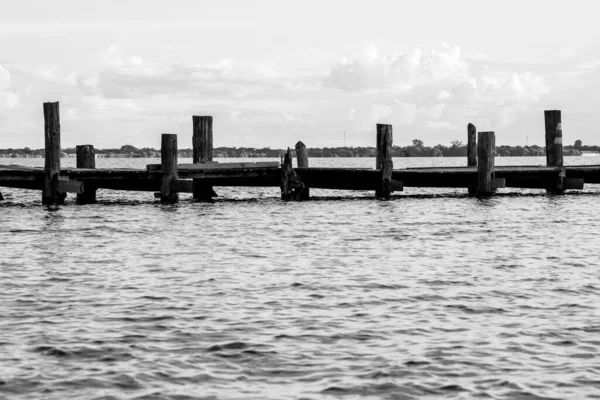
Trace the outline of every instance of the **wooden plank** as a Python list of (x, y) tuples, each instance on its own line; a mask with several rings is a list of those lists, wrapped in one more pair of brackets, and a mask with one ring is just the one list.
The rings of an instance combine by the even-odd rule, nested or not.
[(191, 164), (179, 164), (179, 170), (209, 170), (232, 169), (237, 169), (244, 168), (242, 169), (259, 168), (279, 168), (281, 163), (274, 161), (276, 162), (247, 162), (225, 163), (213, 163)]
[(161, 134), (161, 160), (163, 176), (161, 182), (161, 202), (174, 203), (178, 201), (178, 193), (171, 190), (171, 182), (178, 179), (177, 152), (177, 134)]
[(63, 203), (66, 196), (58, 190), (58, 181), (60, 173), (60, 133), (59, 106), (59, 102), (52, 103), (48, 102), (43, 104), (45, 127), (45, 165), (44, 169), (45, 173), (45, 183), (42, 195), (42, 204), (48, 204)]
[(83, 194), (84, 192), (84, 184), (82, 181), (68, 180), (59, 180), (58, 183), (57, 187), (60, 192), (69, 193), (75, 193), (79, 195)]
[(506, 187), (506, 182), (504, 178), (492, 178), (492, 183), (491, 181), (492, 189), (493, 190)]
[(41, 167), (34, 167), (18, 165), (15, 164), (5, 165), (0, 164), (0, 169), (20, 170), (35, 171), (39, 171), (43, 173), (44, 169)]
[(33, 180), (12, 180), (6, 181), (0, 180), (0, 187), (5, 187), (22, 189), (33, 190), (43, 190), (44, 186), (44, 180), (31, 181)]
[[(76, 164), (77, 168), (95, 169), (95, 151), (93, 145), (77, 145), (76, 148)], [(96, 191), (93, 187), (93, 185), (88, 182), (85, 186), (85, 191), (77, 194), (77, 203), (81, 204), (92, 203), (96, 201)], [(83, 190), (84, 185), (82, 185)]]
[[(162, 165), (160, 164), (147, 164), (146, 167), (146, 171), (161, 171)], [(202, 164), (216, 164), (219, 162), (215, 161), (211, 161), (207, 162), (203, 162)], [(179, 169), (181, 169), (181, 165), (180, 164)]]
[(44, 172), (39, 173), (37, 172), (26, 170), (18, 170), (14, 169), (6, 170), (0, 169), (0, 180), (7, 181), (16, 180), (20, 181), (25, 180), (38, 181), (36, 180), (44, 179)]
[(584, 187), (584, 179), (578, 178), (566, 178), (565, 181), (564, 189), (573, 189), (582, 190)]

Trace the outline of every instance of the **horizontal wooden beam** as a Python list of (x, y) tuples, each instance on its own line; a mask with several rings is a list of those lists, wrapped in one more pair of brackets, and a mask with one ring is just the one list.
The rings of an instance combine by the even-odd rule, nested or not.
[(84, 193), (84, 186), (83, 182), (74, 180), (62, 180), (62, 179), (58, 181), (58, 185), (57, 189), (59, 192), (80, 194)]

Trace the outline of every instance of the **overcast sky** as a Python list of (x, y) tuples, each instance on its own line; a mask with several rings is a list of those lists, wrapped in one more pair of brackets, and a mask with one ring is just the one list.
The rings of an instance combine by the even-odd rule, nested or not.
[(23, 147), (40, 148), (44, 146), (42, 101), (60, 101), (63, 147), (93, 143), (98, 149), (126, 145), (160, 147), (160, 133), (179, 133), (179, 148), (191, 148), (192, 115), (214, 115), (214, 146), (287, 147), (302, 139), (309, 147), (343, 146), (345, 133), (347, 146), (374, 146), (375, 123), (393, 123), (395, 144), (404, 145), (418, 137), (428, 146), (466, 139), (466, 123), (473, 122), (480, 131), (495, 130), (497, 144), (526, 144), (544, 144), (543, 109), (562, 109), (564, 143), (600, 144), (600, 1), (412, 1), (381, 1), (281, 0), (247, 1), (107, 0), (92, 2), (76, 0), (30, 1), (4, 1), (0, 15), (0, 148)]

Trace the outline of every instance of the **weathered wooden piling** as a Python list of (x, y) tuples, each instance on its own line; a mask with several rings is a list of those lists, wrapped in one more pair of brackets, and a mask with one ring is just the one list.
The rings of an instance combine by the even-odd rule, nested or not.
[(66, 193), (61, 193), (58, 189), (60, 174), (60, 131), (59, 102), (48, 102), (43, 104), (45, 127), (45, 148), (44, 187), (42, 193), (42, 204), (59, 204), (63, 203), (66, 197)]
[(281, 196), (282, 200), (301, 200), (304, 192), (307, 188), (293, 169), (291, 150), (288, 148), (281, 161)]
[[(93, 145), (78, 145), (76, 148), (76, 168), (94, 169), (96, 168), (95, 159), (95, 150)], [(85, 182), (84, 187), (84, 192), (80, 194), (77, 194), (77, 202), (81, 204), (96, 202), (96, 189), (91, 182)]]
[(391, 184), (393, 165), (391, 154), (392, 141), (393, 141), (392, 125), (384, 124), (377, 124), (377, 134), (376, 138), (377, 142), (376, 151), (376, 169), (381, 170), (381, 184), (380, 188), (376, 190), (376, 197), (381, 198), (389, 197), (392, 191)]
[[(213, 120), (212, 116), (193, 116), (193, 135), (192, 139), (193, 149), (193, 164), (204, 163), (208, 163), (213, 161)], [(205, 183), (198, 179), (193, 180), (194, 190), (193, 196), (195, 200), (208, 201), (217, 196), (211, 185)]]
[(161, 192), (160, 196), (162, 202), (166, 202), (173, 203), (178, 201), (178, 193), (173, 191), (171, 185), (173, 181), (178, 179), (178, 166), (177, 143), (177, 134), (162, 134), (161, 139), (161, 163), (163, 175), (161, 182)]
[[(303, 142), (298, 141), (295, 146), (297, 162), (297, 168), (308, 168), (309, 166), (307, 149)], [(305, 186), (302, 191), (299, 195), (299, 199), (304, 200), (309, 199), (310, 188)], [(302, 179), (301, 175), (299, 179)]]
[(475, 126), (470, 122), (467, 127), (468, 134), (467, 149), (467, 166), (477, 166), (477, 131)]
[(545, 120), (545, 134), (546, 154), (547, 166), (558, 167), (556, 186), (547, 190), (555, 194), (560, 194), (564, 193), (565, 183), (565, 174), (563, 156), (562, 131), (561, 110), (547, 110), (544, 112)]
[(493, 184), (494, 172), (495, 140), (495, 136), (494, 132), (479, 132), (477, 145), (478, 167), (477, 192), (478, 195), (489, 195), (493, 193), (494, 189)]
[[(468, 138), (467, 143), (467, 166), (472, 167), (477, 165), (477, 131), (475, 126), (470, 122), (467, 127)], [(477, 187), (473, 187), (469, 187), (468, 190), (469, 195), (477, 195)]]

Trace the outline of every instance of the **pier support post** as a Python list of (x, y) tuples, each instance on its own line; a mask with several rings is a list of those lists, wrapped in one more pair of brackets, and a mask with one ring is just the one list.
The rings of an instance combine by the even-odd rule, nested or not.
[(59, 106), (59, 102), (48, 102), (43, 104), (44, 117), (45, 123), (45, 150), (44, 185), (42, 193), (42, 204), (62, 204), (66, 197), (66, 193), (61, 193), (58, 189), (60, 170), (60, 131)]
[(177, 134), (162, 134), (161, 139), (161, 164), (163, 175), (161, 183), (161, 202), (174, 203), (178, 201), (178, 193), (171, 190), (171, 185), (172, 181), (178, 179), (178, 171), (177, 138)]
[[(192, 139), (193, 149), (193, 163), (205, 163), (213, 161), (213, 120), (212, 116), (193, 116), (193, 135)], [(193, 179), (193, 196), (194, 200), (209, 201), (218, 195), (214, 191), (212, 186), (205, 183), (199, 179)]]
[(281, 196), (282, 200), (297, 200), (301, 199), (302, 194), (306, 188), (294, 170), (292, 164), (291, 150), (288, 148), (282, 159), (281, 168)]
[[(95, 161), (95, 151), (93, 145), (78, 145), (76, 148), (76, 168), (94, 169), (96, 168)], [(84, 184), (84, 193), (80, 194), (77, 194), (77, 202), (81, 204), (92, 203), (96, 201), (96, 189), (90, 181), (86, 181)]]
[[(473, 167), (477, 166), (477, 134), (476, 127), (470, 122), (467, 127), (468, 136), (467, 149), (467, 167)], [(475, 186), (473, 187), (469, 187), (468, 190), (469, 195), (477, 195), (477, 187)]]
[(478, 135), (477, 152), (478, 164), (477, 195), (490, 195), (494, 192), (493, 182), (494, 178), (495, 134), (494, 132), (479, 132)]
[(377, 142), (376, 165), (376, 169), (381, 170), (381, 186), (376, 191), (376, 198), (384, 198), (389, 197), (392, 191), (391, 184), (393, 165), (391, 154), (392, 141), (393, 141), (392, 125), (382, 124), (377, 124)]
[[(307, 149), (303, 142), (298, 141), (295, 146), (296, 153), (297, 163), (298, 168), (308, 168), (309, 166)], [(298, 195), (298, 199), (305, 200), (309, 199), (309, 191), (310, 191), (309, 187), (304, 187), (302, 191)]]
[(548, 189), (548, 192), (555, 194), (563, 194), (565, 185), (565, 174), (563, 158), (562, 130), (561, 111), (559, 110), (547, 110), (544, 112), (545, 120), (545, 134), (546, 154), (547, 166), (550, 166), (560, 168), (557, 178), (556, 187)]

